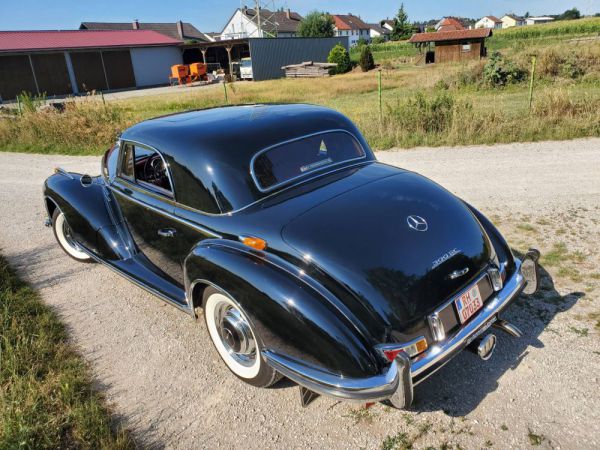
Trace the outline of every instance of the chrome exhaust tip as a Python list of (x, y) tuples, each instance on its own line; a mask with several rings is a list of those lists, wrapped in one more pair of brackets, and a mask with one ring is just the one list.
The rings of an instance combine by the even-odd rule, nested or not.
[(482, 360), (486, 361), (490, 359), (493, 354), (497, 341), (497, 337), (493, 334), (489, 334), (484, 337), (478, 339), (469, 345), (468, 349), (479, 356)]
[(508, 334), (513, 337), (518, 338), (522, 337), (522, 331), (516, 326), (512, 324), (505, 320), (499, 319), (492, 326)]

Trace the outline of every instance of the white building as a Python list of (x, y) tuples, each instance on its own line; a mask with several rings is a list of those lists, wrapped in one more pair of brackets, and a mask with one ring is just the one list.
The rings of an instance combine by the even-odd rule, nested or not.
[(507, 14), (502, 17), (502, 28), (504, 29), (513, 27), (518, 26), (524, 26), (525, 24), (525, 19), (521, 18), (512, 14)]
[(347, 15), (332, 15), (335, 22), (335, 26), (334, 28), (336, 36), (347, 36), (350, 47), (356, 45), (360, 38), (361, 38), (370, 43), (370, 27), (358, 17), (351, 14)]
[[(245, 8), (238, 8), (231, 17), (221, 32), (221, 40), (247, 38), (270, 37), (295, 37), (298, 26), (302, 19), (298, 13), (292, 12), (288, 9), (284, 11), (272, 11), (262, 8), (258, 10), (244, 7)], [(261, 26), (259, 31), (259, 16)]]
[(380, 25), (382, 24), (368, 24), (370, 28), (370, 35), (371, 39), (377, 37), (383, 37), (385, 41), (388, 41), (390, 37), (391, 31), (387, 28)]
[(486, 16), (482, 18), (475, 24), (475, 28), (477, 28), (501, 29), (503, 24), (502, 20), (501, 20), (494, 16)]
[(551, 17), (530, 17), (526, 19), (526, 25), (533, 25), (547, 23), (554, 21), (555, 19)]

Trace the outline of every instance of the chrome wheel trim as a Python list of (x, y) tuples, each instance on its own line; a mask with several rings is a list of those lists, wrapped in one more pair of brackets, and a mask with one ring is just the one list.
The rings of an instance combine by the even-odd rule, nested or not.
[(71, 230), (62, 212), (56, 217), (55, 230), (59, 242), (68, 254), (77, 259), (86, 260), (90, 258), (90, 256), (82, 250), (78, 243), (72, 238)]
[(255, 336), (246, 317), (236, 303), (228, 297), (220, 293), (214, 293), (207, 299), (204, 312), (207, 320), (208, 330), (217, 350), (224, 361), (235, 374), (243, 378), (250, 379), (257, 376), (261, 367), (261, 361)]

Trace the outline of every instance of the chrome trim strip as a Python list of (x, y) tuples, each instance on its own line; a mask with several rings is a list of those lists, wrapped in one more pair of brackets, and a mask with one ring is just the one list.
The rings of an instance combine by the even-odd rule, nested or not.
[(515, 258), (515, 274), (506, 282), (503, 290), (499, 292), (486, 303), (480, 313), (471, 321), (461, 328), (451, 337), (444, 342), (432, 346), (424, 353), (413, 360), (411, 366), (411, 374), (413, 378), (419, 375), (434, 365), (467, 342), (467, 340), (475, 335), (483, 327), (496, 321), (496, 315), (509, 303), (525, 284), (525, 280), (520, 272), (521, 262)]
[(108, 186), (112, 191), (137, 204), (151, 210), (155, 212), (163, 215), (183, 224), (213, 237), (216, 238), (222, 239), (222, 236), (202, 226), (189, 221), (185, 219), (155, 207), (135, 198), (130, 196), (111, 185)]
[(195, 317), (193, 309), (174, 300), (147, 284), (133, 277), (126, 272), (111, 264), (80, 244), (81, 249), (97, 262), (110, 269), (119, 275), (150, 293), (156, 296), (163, 301), (192, 316)]
[(341, 129), (331, 129), (329, 130), (321, 131), (305, 135), (284, 141), (278, 143), (265, 148), (256, 153), (251, 159), (250, 164), (250, 174), (258, 190), (262, 193), (267, 193), (275, 190), (281, 186), (291, 183), (296, 180), (307, 176), (307, 180), (314, 178), (307, 175), (320, 173), (318, 175), (330, 173), (332, 172), (330, 171), (319, 173), (319, 169), (296, 176), (267, 188), (263, 188), (256, 177), (254, 170), (254, 164), (256, 159), (262, 154), (277, 147), (304, 139), (319, 135), (340, 132), (348, 134), (357, 142), (363, 153), (361, 157), (350, 159), (326, 166), (325, 167), (330, 168), (339, 167), (340, 165), (355, 161), (366, 159), (367, 153), (360, 141), (355, 135), (347, 130)]
[[(120, 178), (121, 166), (122, 161), (121, 160), (122, 157), (121, 152), (122, 147), (121, 143), (125, 144), (129, 143), (143, 147), (147, 149), (155, 152), (159, 155), (163, 162), (166, 168), (166, 171), (172, 191), (170, 194), (161, 194), (176, 202), (175, 187), (172, 180), (170, 165), (166, 161), (162, 153), (156, 148), (142, 142), (137, 141), (128, 139), (119, 139), (119, 165), (117, 168), (117, 172), (116, 176)], [(153, 191), (150, 189), (146, 189), (144, 190)]]
[(381, 374), (366, 378), (347, 378), (315, 368), (304, 363), (276, 353), (270, 350), (262, 350), (262, 355), (270, 366), (288, 378), (314, 392), (347, 400), (359, 400), (380, 401), (391, 397), (396, 391), (399, 385), (399, 368), (396, 360)]

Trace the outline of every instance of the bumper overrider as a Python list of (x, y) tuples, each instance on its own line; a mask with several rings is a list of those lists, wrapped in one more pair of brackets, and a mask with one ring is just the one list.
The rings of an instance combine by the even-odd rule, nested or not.
[[(407, 408), (411, 405), (413, 398), (413, 387), (439, 369), (496, 323), (499, 328), (505, 328), (498, 316), (528, 285), (528, 293), (537, 289), (537, 259), (540, 253), (533, 251), (527, 254), (522, 262), (515, 259), (516, 269), (512, 277), (505, 281), (503, 289), (488, 300), (481, 311), (473, 319), (444, 341), (431, 346), (423, 353), (411, 360), (406, 353), (401, 352), (381, 374), (365, 378), (349, 378), (322, 370), (270, 350), (263, 350), (263, 355), (269, 365), (285, 376), (301, 386), (317, 394), (335, 397), (340, 399), (367, 402), (390, 400), (394, 406)], [(533, 266), (534, 270), (521, 270)]]

